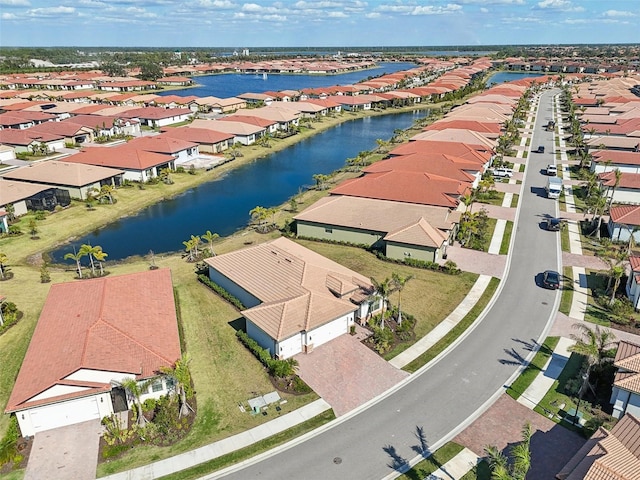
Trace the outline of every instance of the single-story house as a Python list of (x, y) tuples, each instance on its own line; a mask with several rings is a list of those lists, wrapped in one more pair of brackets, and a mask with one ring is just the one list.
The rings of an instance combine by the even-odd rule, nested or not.
[(233, 139), (232, 144), (239, 143), (243, 145), (250, 145), (255, 143), (257, 139), (266, 134), (266, 128), (252, 124), (239, 121), (225, 121), (198, 119), (186, 127), (189, 128), (208, 129), (217, 132), (233, 135)]
[(65, 140), (62, 135), (37, 132), (30, 129), (21, 130), (13, 129), (0, 129), (0, 143), (13, 147), (16, 153), (26, 152), (31, 153), (42, 148), (46, 148), (47, 152), (55, 152), (65, 147)]
[(159, 373), (162, 367), (170, 367), (181, 357), (181, 351), (170, 270), (159, 269), (124, 275), (99, 278), (53, 285), (47, 297), (5, 411), (16, 415), (23, 436), (30, 436), (52, 429), (91, 420), (98, 420), (111, 414), (129, 409), (133, 402), (119, 383), (132, 377), (141, 382), (155, 379), (139, 399), (156, 398), (172, 392), (173, 384), (169, 378)]
[(29, 131), (33, 132), (37, 132), (42, 134), (57, 135), (64, 137), (65, 144), (75, 144), (92, 143), (94, 140), (94, 133), (92, 128), (78, 124), (70, 119), (66, 121), (52, 122), (46, 122), (30, 128)]
[(611, 171), (618, 169), (623, 173), (640, 174), (640, 153), (616, 150), (595, 150), (590, 152), (592, 159), (590, 168), (591, 172), (598, 174)]
[(187, 108), (173, 108), (151, 107), (143, 107), (126, 111), (121, 114), (122, 118), (130, 119), (134, 118), (137, 119), (144, 125), (155, 128), (159, 128), (165, 126), (188, 121), (193, 118), (194, 112)]
[(332, 195), (321, 199), (294, 217), (296, 233), (301, 237), (352, 243), (370, 246), (379, 249), (388, 257), (400, 260), (407, 258), (426, 261), (436, 261), (446, 256), (446, 248), (454, 239), (460, 219), (460, 212), (443, 207), (405, 203), (367, 198)]
[(267, 120), (278, 122), (278, 130), (283, 131), (289, 131), (290, 129), (299, 125), (300, 112), (292, 111), (275, 104), (269, 107), (264, 107), (248, 110), (244, 109), (237, 112), (240, 115), (244, 115), (263, 118)]
[(94, 131), (94, 135), (101, 136), (111, 137), (115, 135), (128, 135), (136, 137), (141, 135), (140, 122), (135, 119), (124, 119), (114, 116), (109, 116), (86, 114), (78, 114), (62, 122), (70, 122), (90, 128)]
[(380, 307), (380, 302), (374, 300), (371, 280), (283, 237), (262, 244), (206, 259), (209, 269), (209, 278), (240, 300), (246, 308), (242, 313), (245, 317), (247, 334), (275, 357), (285, 359), (302, 352), (310, 353), (314, 348), (348, 332), (357, 318), (365, 318)]
[(128, 144), (122, 144), (124, 145), (108, 148), (97, 147), (84, 149), (78, 153), (65, 158), (65, 162), (79, 163), (99, 166), (122, 170), (124, 180), (139, 182), (145, 182), (152, 178), (157, 177), (162, 169), (167, 168), (171, 170), (175, 170), (175, 165), (174, 158), (169, 154), (157, 153), (140, 149), (133, 147)]
[(200, 152), (212, 153), (214, 154), (223, 152), (229, 148), (229, 144), (233, 143), (234, 135), (203, 128), (167, 128), (162, 130), (162, 135), (172, 138), (198, 144)]
[(0, 209), (6, 210), (7, 205), (13, 205), (15, 216), (20, 216), (25, 214), (30, 210), (45, 210), (52, 211), (58, 205), (65, 207), (71, 203), (69, 192), (51, 186), (8, 180), (0, 178)]
[(15, 150), (12, 146), (4, 145), (0, 144), (0, 164), (1, 164), (8, 161), (16, 159)]
[(614, 365), (617, 369), (614, 379), (610, 403), (614, 406), (612, 415), (617, 419), (628, 413), (640, 418), (640, 345), (626, 340), (620, 340), (618, 344), (618, 349), (614, 361)]
[(199, 147), (198, 143), (193, 142), (170, 136), (163, 133), (158, 135), (139, 137), (133, 139), (127, 143), (127, 147), (161, 154), (173, 157), (174, 161), (172, 169), (181, 164), (190, 161), (199, 156)]
[(585, 143), (590, 149), (597, 149), (616, 150), (634, 152), (640, 152), (640, 139), (636, 137), (606, 135), (604, 136), (596, 136), (588, 139)]
[(617, 187), (616, 185), (616, 171), (609, 171), (598, 175), (599, 179), (605, 195), (609, 202), (623, 204), (623, 203), (634, 204), (640, 204), (640, 173), (621, 173)]
[(241, 99), (235, 97), (227, 98), (210, 97), (203, 97), (196, 101), (200, 107), (200, 110), (206, 112), (211, 112), (220, 114), (224, 114), (236, 111), (247, 107), (247, 102)]
[(45, 185), (69, 192), (70, 198), (85, 200), (90, 189), (100, 190), (103, 185), (120, 186), (124, 171), (121, 170), (99, 166), (61, 161), (46, 161), (11, 170), (3, 174), (3, 178), (29, 183)]
[(246, 114), (241, 115), (241, 114), (236, 113), (216, 119), (219, 121), (240, 122), (264, 129), (259, 136), (263, 136), (267, 134), (275, 134), (278, 130), (279, 125), (277, 121)]
[(631, 414), (627, 414), (608, 431), (601, 426), (569, 461), (555, 477), (559, 480), (625, 480), (638, 477), (635, 473), (640, 472), (640, 451), (638, 447), (638, 440), (640, 436), (640, 418)]
[(608, 224), (608, 229), (610, 237), (613, 241), (628, 242), (632, 232), (636, 243), (640, 243), (640, 205), (617, 205), (610, 208), (610, 218)]

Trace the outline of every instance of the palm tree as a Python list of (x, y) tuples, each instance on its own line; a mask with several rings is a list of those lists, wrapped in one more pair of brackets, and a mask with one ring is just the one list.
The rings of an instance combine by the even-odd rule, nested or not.
[(161, 367), (160, 371), (174, 380), (176, 392), (180, 397), (180, 404), (179, 417), (188, 416), (190, 411), (193, 412), (193, 408), (187, 403), (187, 399), (193, 395), (193, 390), (191, 384), (191, 376), (189, 368), (190, 359), (186, 353), (185, 353), (176, 361), (172, 367)]
[(210, 251), (212, 257), (216, 255), (213, 249), (213, 242), (220, 236), (216, 233), (212, 233), (211, 231), (207, 230), (205, 234), (202, 235), (202, 238), (208, 243)]
[(76, 252), (75, 247), (76, 246), (73, 247), (74, 251), (75, 252), (65, 254), (63, 258), (66, 259), (72, 259), (76, 262), (77, 268), (78, 276), (81, 280), (83, 278), (82, 275), (81, 263), (80, 262), (82, 257), (86, 255), (87, 254), (81, 251)]
[(506, 456), (495, 446), (489, 446), (485, 447), (485, 452), (488, 457), (488, 462), (490, 467), (492, 480), (525, 480), (527, 474), (531, 466), (530, 451), (530, 442), (532, 434), (531, 424), (526, 423), (522, 430), (522, 441), (510, 449), (511, 460)]
[(385, 308), (387, 304), (389, 295), (392, 293), (392, 285), (391, 281), (387, 276), (383, 281), (379, 282), (372, 277), (371, 280), (372, 285), (375, 291), (379, 296), (382, 300), (381, 323), (380, 328), (384, 329), (385, 312)]
[(264, 229), (263, 225), (266, 220), (270, 214), (269, 209), (261, 206), (257, 206), (252, 209), (249, 213), (252, 219), (257, 222), (258, 226), (257, 227), (258, 231), (263, 231)]
[(107, 198), (110, 204), (114, 204), (114, 196), (115, 190), (113, 186), (108, 184), (106, 184), (101, 187), (100, 192), (100, 196), (103, 198)]
[(592, 328), (586, 324), (580, 323), (576, 323), (571, 327), (581, 332), (578, 334), (571, 334), (570, 337), (576, 343), (569, 348), (570, 351), (577, 353), (586, 357), (589, 365), (588, 369), (588, 373), (593, 366), (600, 366), (613, 360), (613, 354), (616, 342), (614, 333), (610, 330), (596, 325)]
[(100, 269), (100, 275), (103, 276), (104, 274), (103, 266), (103, 262), (106, 258), (109, 255), (101, 249), (103, 248), (99, 246), (95, 246), (91, 254), (94, 258), (98, 261)]
[[(83, 244), (80, 248), (78, 254), (79, 255), (83, 256), (87, 256), (89, 257), (92, 276), (95, 276), (95, 265), (93, 259), (93, 257), (94, 247), (88, 244)], [(101, 247), (97, 247), (100, 248), (101, 251)]]
[(621, 180), (622, 173), (618, 167), (614, 171), (615, 178), (614, 185), (610, 187), (609, 188), (610, 192), (608, 192), (609, 200), (607, 208), (607, 210), (610, 210), (612, 204), (614, 199), (615, 192), (619, 185)]
[(134, 377), (128, 377), (123, 379), (118, 383), (126, 390), (129, 396), (134, 402), (137, 415), (137, 424), (139, 427), (143, 427), (149, 422), (143, 414), (142, 404), (140, 398), (143, 392), (147, 388), (148, 384), (147, 382), (140, 384)]
[(393, 273), (392, 276), (393, 289), (398, 292), (398, 320), (397, 322), (400, 326), (402, 322), (401, 301), (401, 294), (406, 285), (413, 277), (413, 275), (402, 276), (396, 273)]

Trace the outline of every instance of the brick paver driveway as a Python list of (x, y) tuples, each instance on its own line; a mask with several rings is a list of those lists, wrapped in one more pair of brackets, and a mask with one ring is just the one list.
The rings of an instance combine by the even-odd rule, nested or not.
[(360, 342), (364, 337), (363, 330), (358, 326), (358, 334), (354, 336), (347, 334), (341, 336), (317, 348), (311, 354), (298, 354), (295, 358), (299, 362), (298, 371), (301, 378), (319, 395), (332, 406), (336, 416), (341, 416), (381, 394), (408, 376), (409, 374), (392, 366), (378, 355)]
[(35, 435), (26, 470), (24, 480), (90, 480), (95, 480), (100, 435), (103, 430), (99, 420), (93, 420), (39, 433)]
[(522, 440), (521, 432), (526, 421), (531, 424), (533, 433), (530, 446), (531, 456), (531, 468), (527, 476), (527, 480), (552, 480), (561, 469), (582, 446), (586, 440), (579, 435), (557, 424), (522, 405), (504, 393), (491, 407), (474, 422), (456, 437), (454, 441), (470, 449), (480, 456), (484, 456), (484, 446), (493, 445), (502, 450)]

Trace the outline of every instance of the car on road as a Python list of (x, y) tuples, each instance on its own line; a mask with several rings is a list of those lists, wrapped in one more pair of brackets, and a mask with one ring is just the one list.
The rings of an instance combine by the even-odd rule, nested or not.
[(536, 149), (537, 153), (544, 153), (545, 151), (545, 147), (541, 145)]
[(548, 164), (546, 167), (546, 175), (551, 176), (557, 176), (557, 168), (555, 164)]
[(565, 224), (565, 220), (559, 218), (551, 217), (552, 218), (547, 218), (545, 222), (544, 221), (544, 226), (547, 231), (560, 231)]
[(560, 277), (558, 272), (551, 270), (545, 270), (542, 275), (542, 287), (549, 289), (558, 289), (560, 285)]
[(511, 169), (504, 167), (498, 167), (496, 168), (490, 169), (489, 171), (494, 177), (503, 178), (511, 178), (513, 173)]

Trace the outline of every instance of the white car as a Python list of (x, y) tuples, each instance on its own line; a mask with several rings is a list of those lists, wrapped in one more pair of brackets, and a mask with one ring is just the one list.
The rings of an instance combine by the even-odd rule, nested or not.
[(556, 165), (552, 164), (548, 164), (546, 168), (546, 174), (550, 176), (557, 176), (557, 169)]
[(504, 167), (498, 167), (491, 170), (490, 169), (490, 173), (495, 177), (502, 178), (511, 178), (513, 173), (511, 169)]

